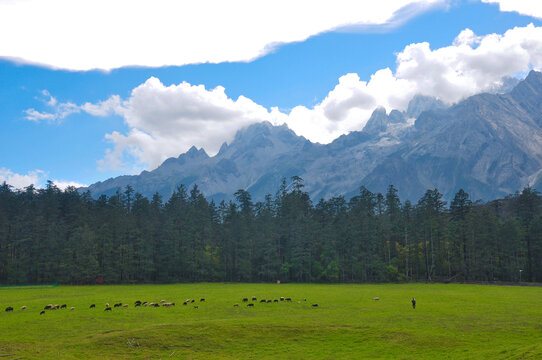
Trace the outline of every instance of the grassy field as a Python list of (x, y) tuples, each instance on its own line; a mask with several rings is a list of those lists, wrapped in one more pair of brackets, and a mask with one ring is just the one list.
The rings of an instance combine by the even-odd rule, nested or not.
[[(0, 359), (223, 359), (458, 359), (542, 359), (542, 287), (528, 287), (437, 284), (347, 285), (277, 284), (203, 284), (173, 285), (79, 286), (0, 288)], [(177, 306), (154, 308), (133, 306), (135, 300), (158, 302), (162, 299), (175, 302)], [(38, 314), (48, 303), (67, 304), (68, 310), (47, 311), (44, 315)], [(105, 303), (113, 304), (118, 302), (128, 303), (130, 307), (104, 312)], [(282, 296), (292, 298), (293, 302), (259, 303), (259, 299), (277, 299)], [(245, 306), (242, 297), (258, 297), (253, 308)], [(188, 298), (196, 298), (195, 303), (183, 307), (182, 302)], [(417, 298), (417, 308), (412, 310), (411, 297)], [(4, 312), (6, 306), (14, 306), (14, 312)], [(96, 309), (88, 309), (91, 303), (96, 303)], [(198, 301), (205, 296), (206, 302)]]

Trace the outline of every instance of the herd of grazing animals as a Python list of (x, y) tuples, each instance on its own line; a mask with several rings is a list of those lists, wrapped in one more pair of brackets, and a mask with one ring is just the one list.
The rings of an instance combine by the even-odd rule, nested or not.
[[(158, 302), (151, 302), (136, 300), (133, 307), (170, 307), (175, 306), (175, 302), (169, 302), (163, 299)], [(68, 309), (67, 304), (57, 305), (59, 304), (48, 304), (41, 310), (40, 315), (44, 315), (47, 309), (48, 310)], [(259, 303), (278, 303), (283, 301), (290, 302), (293, 300), (289, 297), (280, 297), (279, 299), (264, 299), (260, 299)], [(110, 311), (114, 308), (128, 308), (130, 305), (120, 302), (113, 305), (113, 308), (107, 302), (105, 305), (104, 311)], [(254, 307), (254, 302), (258, 300), (256, 296), (251, 297), (252, 302), (247, 304), (248, 307)], [(183, 305), (194, 303), (195, 299), (188, 298), (184, 301)], [(5, 312), (12, 312), (15, 310), (11, 305), (5, 308)], [(96, 304), (91, 304), (88, 309), (92, 309), (96, 308)], [(248, 302), (249, 298), (247, 297), (242, 298), (242, 302)], [(71, 312), (77, 309), (73, 306), (69, 308)], [(205, 302), (206, 298), (200, 298), (199, 302)], [(311, 307), (318, 307), (318, 303), (313, 303)], [(26, 310), (28, 306), (22, 306), (20, 310)], [(235, 303), (233, 307), (239, 307), (239, 303)], [(199, 305), (194, 305), (195, 310), (199, 308)], [(372, 300), (379, 300), (377, 297)], [(307, 301), (307, 299), (303, 299), (303, 301)]]

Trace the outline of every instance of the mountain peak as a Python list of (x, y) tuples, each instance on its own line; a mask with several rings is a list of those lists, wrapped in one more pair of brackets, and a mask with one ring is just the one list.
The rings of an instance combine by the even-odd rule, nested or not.
[(405, 115), (409, 118), (418, 118), (422, 112), (430, 110), (439, 110), (444, 109), (447, 107), (442, 101), (437, 99), (433, 97), (421, 95), (415, 95), (410, 101)]
[(388, 116), (384, 107), (377, 107), (373, 112), (370, 118), (363, 129), (363, 132), (373, 135), (380, 134), (378, 133), (386, 131), (387, 125), (389, 121)]
[(527, 83), (538, 86), (542, 86), (542, 72), (531, 70), (528, 75), (525, 79), (524, 81)]
[(203, 148), (198, 149), (194, 146), (192, 146), (188, 151), (184, 153), (179, 155), (179, 158), (185, 157), (190, 159), (197, 158), (206, 158), (210, 157), (208, 155)]

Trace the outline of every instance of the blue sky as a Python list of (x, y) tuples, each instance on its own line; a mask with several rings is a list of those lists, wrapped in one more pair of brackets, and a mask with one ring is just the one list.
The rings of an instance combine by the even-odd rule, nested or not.
[[(152, 66), (154, 59), (142, 57), (140, 53), (117, 59), (106, 44), (93, 50), (94, 58), (71, 59), (72, 53), (78, 51), (72, 40), (51, 44), (31, 54), (25, 48), (35, 46), (31, 37), (21, 36), (19, 49), (0, 38), (0, 179), (20, 188), (35, 182), (40, 187), (48, 178), (63, 186), (70, 184), (89, 184), (114, 176), (152, 169), (169, 156), (177, 156), (193, 145), (205, 148), (212, 156), (224, 141), (230, 141), (238, 129), (258, 121), (286, 124), (295, 131), (313, 141), (328, 142), (342, 133), (361, 129), (376, 106), (401, 109), (415, 93), (434, 95), (451, 104), (467, 96), (497, 87), (502, 76), (521, 76), (531, 69), (540, 69), (542, 62), (541, 10), (517, 1), (518, 9), (510, 8), (510, 3), (488, 4), (477, 1), (438, 1), (430, 4), (414, 4), (414, 15), (401, 10), (401, 4), (387, 10), (384, 4), (376, 24), (361, 18), (362, 26), (343, 26), (353, 20), (347, 16), (342, 24), (339, 10), (332, 31), (315, 21), (309, 30), (292, 27), (292, 39), (283, 34), (271, 34), (284, 43), (258, 54), (244, 49), (244, 42), (256, 49), (252, 39), (230, 44), (237, 52), (230, 52), (203, 36), (200, 55), (198, 46), (190, 48), (192, 58), (163, 52), (170, 63), (178, 58), (178, 66)], [(177, 47), (176, 34), (168, 34), (164, 47)], [(130, 39), (118, 38), (115, 46), (129, 48)], [(193, 59), (217, 63), (189, 64)], [(80, 70), (86, 67), (103, 67), (107, 70)], [(67, 52), (56, 58), (47, 52)], [(218, 26), (209, 32), (221, 32), (223, 27)], [(275, 39), (262, 31), (262, 38)], [(159, 53), (160, 49), (151, 44), (152, 51)], [(22, 10), (8, 8), (15, 15)]]

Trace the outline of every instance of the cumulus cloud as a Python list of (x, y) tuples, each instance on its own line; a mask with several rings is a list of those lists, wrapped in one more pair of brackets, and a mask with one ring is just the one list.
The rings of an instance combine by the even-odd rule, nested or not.
[(435, 96), (448, 103), (453, 103), (465, 97), (484, 91), (492, 90), (502, 85), (502, 77), (515, 75), (533, 69), (540, 69), (542, 65), (542, 27), (536, 27), (531, 24), (525, 27), (517, 27), (506, 31), (503, 35), (497, 34), (491, 34), (484, 36), (477, 36), (469, 29), (462, 31), (451, 46), (431, 50), (429, 43), (419, 43), (410, 45), (397, 55), (397, 66), (395, 77), (409, 82), (416, 85), (417, 92), (427, 95)]
[[(503, 77), (512, 76), (542, 67), (542, 28), (531, 25), (511, 29), (502, 34), (477, 35), (467, 28), (461, 32), (450, 46), (432, 50), (429, 43), (417, 43), (408, 45), (396, 55), (397, 66), (395, 72), (388, 68), (377, 70), (368, 81), (360, 79), (358, 74), (350, 73), (339, 78), (337, 84), (320, 103), (312, 107), (296, 106), (288, 114), (275, 108), (268, 109), (243, 96), (235, 100), (228, 97), (223, 86), (208, 90), (202, 85), (193, 85), (185, 82), (167, 86), (154, 76), (131, 91), (131, 95), (125, 100), (116, 95), (96, 104), (87, 103), (80, 106), (58, 103), (54, 107), (56, 112), (33, 114), (48, 120), (49, 116), (56, 118), (63, 116), (61, 109), (65, 108), (72, 112), (83, 111), (96, 116), (121, 115), (130, 131), (123, 133), (115, 131), (105, 136), (112, 146), (99, 162), (99, 167), (105, 169), (130, 169), (134, 172), (143, 168), (154, 168), (168, 157), (177, 156), (192, 146), (203, 147), (211, 156), (218, 151), (222, 143), (231, 141), (238, 130), (255, 122), (268, 121), (277, 125), (285, 123), (298, 134), (314, 142), (328, 143), (343, 134), (356, 130), (361, 130), (376, 107), (383, 107), (388, 111), (394, 109), (405, 110), (411, 98), (417, 94), (432, 96), (451, 104), (474, 94), (499, 88), (502, 84)], [(35, 109), (29, 109), (29, 117)]]
[(116, 96), (96, 105), (84, 104), (83, 109), (103, 116), (109, 113), (115, 113), (123, 116), (126, 123), (131, 129), (126, 135), (115, 131), (105, 136), (114, 146), (99, 163), (101, 168), (119, 168), (127, 166), (122, 160), (125, 153), (140, 162), (156, 168), (166, 157), (176, 156), (194, 145), (205, 148), (211, 154), (217, 153), (222, 142), (231, 140), (239, 129), (255, 122), (268, 121), (276, 124), (281, 122), (275, 117), (285, 116), (276, 110), (270, 111), (241, 95), (236, 101), (228, 97), (223, 86), (208, 90), (202, 85), (192, 85), (186, 82), (176, 85), (165, 86), (159, 79), (152, 77), (134, 89), (127, 100), (122, 101)]
[(34, 170), (30, 171), (26, 174), (21, 174), (15, 173), (8, 169), (4, 168), (0, 168), (0, 183), (5, 182), (10, 185), (17, 189), (22, 189), (31, 185), (35, 185), (37, 187), (44, 181), (46, 174), (43, 170)]
[(501, 11), (512, 12), (517, 12), (520, 14), (540, 18), (542, 19), (542, 4), (540, 1), (526, 0), (482, 0), (482, 2), (487, 3), (494, 3), (498, 4)]
[(394, 23), (438, 5), (446, 4), (449, 0), (390, 0), (379, 2), (352, 0), (335, 0), (332, 5), (325, 0), (270, 1), (234, 0), (230, 1), (214, 0), (188, 1), (166, 0), (157, 1), (133, 0), (110, 1), (106, 0), (81, 1), (61, 0), (27, 0), (23, 1), (0, 1), (0, 34), (11, 34), (2, 38), (0, 42), (0, 57), (57, 68), (76, 70), (102, 69), (106, 70), (133, 65), (156, 67), (170, 65), (180, 65), (209, 62), (248, 61), (268, 53), (278, 44), (302, 41), (313, 35), (339, 28), (355, 28)]

